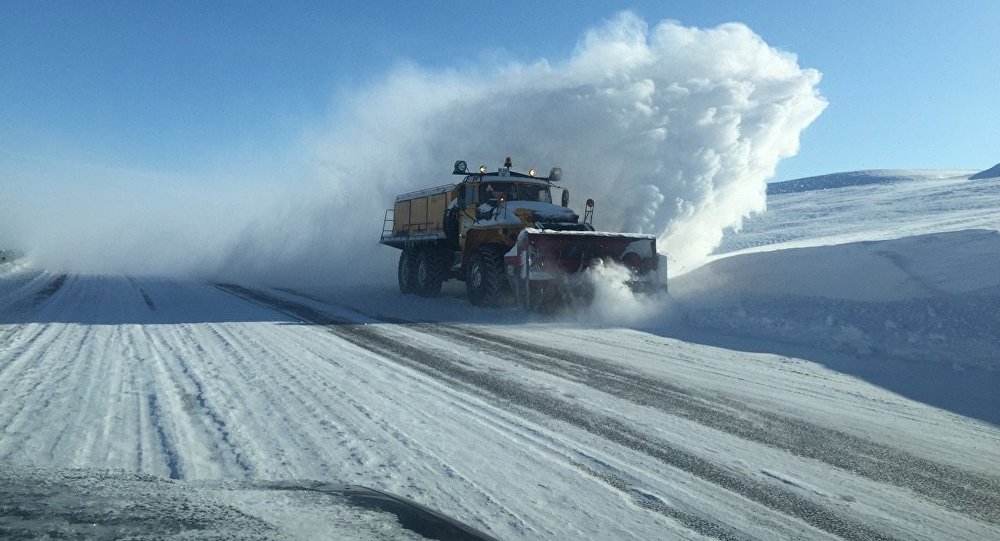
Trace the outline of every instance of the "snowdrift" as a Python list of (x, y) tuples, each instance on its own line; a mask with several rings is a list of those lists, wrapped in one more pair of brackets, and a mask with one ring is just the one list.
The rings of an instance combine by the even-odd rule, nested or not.
[(720, 329), (735, 335), (769, 338), (866, 355), (874, 353), (917, 360), (994, 369), (1000, 368), (1000, 273), (1000, 232), (975, 229), (919, 235), (895, 239), (742, 254), (720, 259), (673, 281), (675, 296), (689, 309), (688, 318), (693, 325)]

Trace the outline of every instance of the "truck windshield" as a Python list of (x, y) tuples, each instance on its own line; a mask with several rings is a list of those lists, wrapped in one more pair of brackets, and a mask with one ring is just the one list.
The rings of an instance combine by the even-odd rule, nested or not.
[(536, 201), (551, 203), (551, 195), (548, 187), (540, 184), (523, 184), (508, 182), (483, 182), (480, 186), (480, 201), (484, 202), (493, 199), (503, 198), (507, 200)]
[(551, 203), (551, 195), (547, 186), (532, 184), (520, 184), (518, 187), (518, 200), (533, 201), (537, 201)]

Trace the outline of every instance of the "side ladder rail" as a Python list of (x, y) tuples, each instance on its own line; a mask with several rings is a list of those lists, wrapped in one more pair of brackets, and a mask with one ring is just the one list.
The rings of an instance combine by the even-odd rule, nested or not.
[(385, 240), (391, 237), (393, 232), (394, 222), (394, 217), (393, 213), (394, 209), (390, 208), (385, 211), (384, 219), (383, 224), (383, 229), (381, 234), (380, 241)]

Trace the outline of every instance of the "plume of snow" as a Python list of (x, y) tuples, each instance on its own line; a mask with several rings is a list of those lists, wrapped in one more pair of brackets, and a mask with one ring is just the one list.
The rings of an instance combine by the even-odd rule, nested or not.
[[(563, 167), (563, 185), (571, 191), (571, 206), (580, 210), (588, 196), (597, 199), (596, 227), (607, 230), (658, 234), (658, 251), (670, 254), (674, 273), (698, 264), (719, 244), (724, 228), (739, 228), (743, 217), (765, 209), (766, 182), (781, 159), (796, 153), (800, 134), (827, 105), (818, 92), (819, 72), (799, 67), (795, 55), (772, 48), (743, 24), (727, 24), (711, 29), (689, 28), (668, 20), (649, 28), (638, 16), (626, 11), (584, 34), (571, 57), (563, 62), (514, 63), (495, 70), (433, 71), (406, 65), (355, 97), (348, 110), (314, 149), (327, 168), (325, 178), (336, 202), (326, 206), (332, 214), (354, 216), (358, 234), (367, 241), (380, 229), (380, 219), (396, 194), (458, 179), (447, 176), (456, 158), (496, 168), (508, 154), (514, 157), (515, 169)], [(340, 261), (352, 260), (358, 246), (346, 243), (331, 249)], [(395, 269), (382, 260), (377, 267)]]
[(95, 218), (104, 225), (90, 234), (76, 227), (47, 227), (43, 236), (63, 236), (80, 251), (102, 252), (102, 265), (126, 268), (131, 272), (163, 271), (162, 259), (128, 247), (156, 243), (177, 272), (277, 283), (393, 281), (395, 250), (376, 245), (384, 211), (400, 192), (459, 180), (449, 175), (455, 159), (496, 168), (507, 154), (514, 157), (515, 169), (562, 167), (572, 206), (579, 211), (588, 196), (597, 200), (596, 227), (606, 230), (656, 233), (659, 252), (670, 253), (674, 273), (697, 265), (717, 245), (725, 228), (738, 228), (746, 215), (764, 210), (766, 182), (781, 159), (796, 153), (800, 134), (826, 106), (817, 89), (820, 73), (799, 67), (795, 55), (772, 48), (743, 24), (731, 23), (708, 29), (690, 28), (669, 20), (650, 26), (633, 13), (624, 12), (584, 33), (569, 59), (436, 71), (412, 65), (399, 66), (373, 85), (350, 94), (327, 125), (305, 139), (304, 162), (294, 164), (286, 184), (271, 183), (249, 202), (237, 181), (188, 200), (173, 216), (161, 199), (135, 195), (145, 212), (117, 216), (95, 209), (92, 216), (78, 210), (81, 219)]
[(600, 325), (624, 325), (631, 326), (657, 320), (663, 321), (675, 315), (669, 297), (665, 294), (636, 293), (631, 290), (627, 283), (631, 276), (630, 271), (623, 266), (610, 261), (598, 261), (585, 271), (583, 278), (590, 287), (593, 295), (592, 300), (580, 309), (572, 307), (567, 311), (567, 315), (582, 322)]

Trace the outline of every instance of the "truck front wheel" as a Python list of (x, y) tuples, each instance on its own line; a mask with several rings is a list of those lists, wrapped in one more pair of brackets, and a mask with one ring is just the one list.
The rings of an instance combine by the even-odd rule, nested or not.
[(503, 271), (503, 253), (499, 248), (485, 247), (472, 256), (472, 260), (467, 271), (466, 282), (467, 294), (470, 302), (478, 306), (491, 306), (495, 304), (505, 283), (505, 277)]

